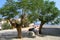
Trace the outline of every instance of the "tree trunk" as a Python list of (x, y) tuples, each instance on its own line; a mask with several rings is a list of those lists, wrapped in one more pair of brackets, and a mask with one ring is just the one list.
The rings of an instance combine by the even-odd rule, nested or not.
[(39, 34), (43, 33), (41, 32), (43, 24), (45, 23), (41, 22), (39, 29)]
[(16, 28), (18, 33), (18, 38), (21, 38), (21, 26)]
[(16, 24), (16, 26), (18, 34), (18, 38), (20, 38), (21, 40), (22, 34), (22, 30), (21, 30), (23, 23), (23, 16), (21, 16), (21, 23), (20, 24)]

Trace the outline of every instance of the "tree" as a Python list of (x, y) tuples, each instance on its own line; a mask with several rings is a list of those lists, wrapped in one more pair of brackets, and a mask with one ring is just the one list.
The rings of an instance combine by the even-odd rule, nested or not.
[(17, 28), (18, 32), (18, 37), (21, 38), (21, 29), (24, 23), (26, 10), (26, 5), (25, 5), (27, 0), (24, 2), (24, 0), (20, 0), (19, 2), (16, 2), (17, 6), (18, 9), (22, 9), (22, 13), (20, 17), (21, 19), (20, 26)]
[[(13, 0), (6, 0), (7, 2), (5, 3), (5, 5), (0, 9), (0, 13), (3, 17), (5, 17), (5, 19), (9, 20), (11, 24), (11, 21), (10, 20), (11, 18), (14, 18), (16, 15), (18, 15), (17, 7), (16, 7), (15, 2)], [(14, 26), (16, 25), (17, 26), (17, 23), (15, 21)], [(19, 29), (16, 27), (16, 29)], [(19, 31), (20, 29), (16, 31)], [(18, 32), (19, 33), (19, 32)], [(19, 36), (19, 35), (18, 36)]]
[(8, 19), (12, 25), (13, 27), (13, 24), (15, 28), (16, 27), (18, 34), (18, 38), (21, 38), (21, 28), (23, 21), (22, 23), (23, 16), (20, 17), (22, 17), (21, 22), (19, 25), (16, 21), (17, 20), (13, 21), (16, 23), (12, 23), (12, 21), (10, 21), (10, 19), (16, 17), (14, 16), (18, 15), (18, 10), (17, 12), (18, 8), (13, 0), (7, 0), (6, 5), (5, 3), (4, 7), (2, 7), (0, 12), (2, 16), (3, 14), (4, 17), (7, 16), (6, 19)]
[[(3, 15), (1, 16), (6, 18), (4, 19), (8, 21), (6, 22), (10, 22), (10, 19), (16, 17), (14, 16), (18, 15), (17, 9), (15, 5), (15, 2), (12, 0), (7, 0), (4, 6), (0, 9), (0, 14)], [(12, 28), (14, 28), (13, 26)]]
[[(7, 1), (3, 8), (2, 7), (0, 12), (2, 16), (3, 14), (4, 17), (7, 16), (6, 19), (8, 19), (11, 23), (10, 19), (13, 18), (18, 14), (17, 9), (20, 10), (18, 9), (22, 9), (21, 21), (20, 24), (19, 24), (15, 22), (16, 27), (18, 32), (18, 37), (21, 38), (21, 28), (24, 23), (25, 18), (26, 8), (27, 4), (26, 6), (27, 1), (23, 0), (20, 2), (16, 2), (16, 3), (12, 0), (7, 0)], [(25, 2), (24, 3), (24, 1), (25, 1)], [(16, 7), (16, 5), (17, 5), (17, 6)]]
[[(43, 0), (41, 1), (41, 0), (39, 0), (37, 1), (35, 0), (35, 1), (31, 1), (32, 2), (31, 5), (29, 5), (29, 10), (30, 10), (30, 17), (29, 18), (31, 18), (30, 20), (33, 21), (35, 20), (36, 21), (38, 18), (41, 21), (40, 27), (39, 27), (39, 34), (41, 34), (41, 29), (42, 29), (42, 27), (44, 24), (55, 20), (56, 17), (58, 17), (59, 11), (57, 7), (55, 7), (55, 2), (52, 1), (51, 2), (47, 0), (47, 1), (44, 1)], [(42, 3), (40, 4), (40, 2)], [(36, 1), (36, 2), (35, 1)]]
[(39, 18), (38, 18), (41, 22), (39, 29), (39, 34), (41, 34), (41, 30), (43, 25), (48, 22), (53, 21), (57, 16), (58, 18), (59, 11), (55, 6), (55, 2), (51, 1), (53, 2), (46, 1), (45, 0), (44, 5), (41, 9), (40, 13), (39, 14)]
[[(43, 0), (39, 0), (37, 1), (37, 0), (19, 0), (18, 2), (15, 3), (17, 4), (18, 7), (18, 9), (22, 9), (22, 13), (20, 18), (21, 18), (21, 25), (20, 25), (20, 30), (25, 21), (24, 21), (25, 20), (25, 14), (29, 15), (27, 18), (28, 18), (28, 20), (29, 22), (33, 22), (34, 18), (36, 20), (37, 19), (37, 15), (39, 15), (37, 13), (34, 12), (37, 11), (37, 9), (39, 9), (40, 7), (42, 7), (43, 4)], [(21, 34), (19, 34), (21, 38)], [(33, 16), (30, 15), (32, 14)], [(21, 33), (21, 31), (19, 33)], [(35, 15), (36, 15), (36, 16)], [(31, 16), (31, 17), (30, 16)], [(35, 16), (35, 17), (34, 17)], [(36, 17), (36, 18), (35, 17)], [(29, 19), (30, 19), (30, 20)]]

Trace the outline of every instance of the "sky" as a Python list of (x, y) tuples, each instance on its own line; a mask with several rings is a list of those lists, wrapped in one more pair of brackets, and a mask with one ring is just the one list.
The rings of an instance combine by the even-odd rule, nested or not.
[(54, 1), (55, 2), (55, 6), (60, 10), (60, 0), (51, 0), (49, 1)]
[[(60, 0), (49, 0), (52, 1), (56, 2), (56, 6), (60, 11)], [(6, 0), (0, 0), (0, 8), (5, 4)]]
[(0, 0), (0, 8), (5, 4), (6, 0)]

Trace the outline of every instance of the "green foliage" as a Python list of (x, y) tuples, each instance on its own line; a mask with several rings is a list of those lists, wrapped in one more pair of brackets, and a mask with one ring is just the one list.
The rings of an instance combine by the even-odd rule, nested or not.
[(7, 0), (7, 1), (3, 8), (0, 9), (0, 13), (4, 16), (7, 16), (7, 20), (8, 19), (15, 17), (17, 15), (18, 15), (17, 9), (18, 10), (22, 9), (22, 14), (21, 12), (20, 18), (23, 18), (21, 17), (22, 15), (24, 20), (25, 20), (24, 16), (25, 18), (24, 14), (25, 14), (29, 15), (27, 16), (27, 20), (30, 22), (33, 22), (37, 20), (38, 18), (41, 22), (45, 22), (45, 23), (55, 20), (55, 19), (58, 15), (59, 14), (59, 10), (55, 7), (55, 2), (51, 1), (51, 2), (47, 0), (46, 1), (44, 0), (37, 0), (39, 1), (35, 0), (21, 0), (14, 2), (16, 1), (11, 0)]
[(60, 24), (60, 18), (56, 18), (55, 20), (51, 22), (53, 24), (51, 25)]
[(2, 18), (0, 18), (0, 23), (2, 20)]
[(45, 22), (46, 23), (52, 21), (57, 17), (58, 17), (59, 11), (55, 6), (55, 2), (51, 1), (53, 2), (46, 1), (45, 0), (44, 5), (41, 9), (41, 11), (39, 15), (39, 19), (41, 22)]
[(6, 19), (14, 18), (17, 14), (18, 15), (17, 9), (15, 5), (14, 1), (10, 0), (11, 1), (8, 0), (7, 1), (4, 6), (0, 9), (0, 13), (4, 18), (6, 15)]
[(3, 23), (2, 26), (2, 28), (3, 30), (8, 29), (12, 29), (12, 26), (6, 22), (7, 23)]
[[(57, 7), (55, 7), (55, 2), (52, 1), (50, 2), (50, 1), (43, 1), (41, 2), (41, 0), (36, 1), (36, 0), (33, 1), (31, 0), (31, 3), (29, 7), (29, 12), (28, 12), (29, 14), (28, 14), (28, 19), (30, 22), (36, 21), (38, 18), (41, 22), (47, 23), (47, 22), (54, 21), (56, 17), (58, 17), (59, 14), (59, 11)], [(37, 4), (35, 4), (36, 2)], [(41, 2), (41, 3), (40, 2)], [(55, 22), (56, 23), (56, 22)]]

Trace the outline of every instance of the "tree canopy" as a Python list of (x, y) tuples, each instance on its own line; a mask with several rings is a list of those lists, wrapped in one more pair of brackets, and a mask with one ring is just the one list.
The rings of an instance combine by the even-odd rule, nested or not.
[(0, 9), (0, 13), (2, 16), (8, 18), (6, 19), (14, 18), (18, 13), (17, 9), (14, 3), (15, 2), (11, 0), (7, 0), (7, 1), (4, 6)]
[[(57, 7), (55, 7), (55, 2), (51, 1), (51, 2), (47, 0), (48, 1), (42, 0), (19, 0), (15, 1), (11, 0), (7, 0), (6, 4), (4, 5), (5, 6), (0, 9), (0, 14), (4, 16), (7, 16), (8, 19), (12, 18), (19, 14), (19, 12), (17, 10), (21, 11), (20, 10), (21, 8), (22, 12), (20, 14), (21, 16), (20, 15), (21, 21), (19, 22), (21, 22), (17, 28), (18, 33), (18, 37), (21, 37), (21, 28), (24, 22), (28, 20), (29, 22), (33, 22), (37, 20), (37, 18), (40, 22), (41, 20), (41, 23), (39, 29), (39, 35), (41, 32), (42, 27), (45, 23), (49, 22), (54, 21), (57, 16), (58, 18), (59, 12), (59, 11)], [(19, 34), (20, 34), (20, 35), (19, 36)]]

